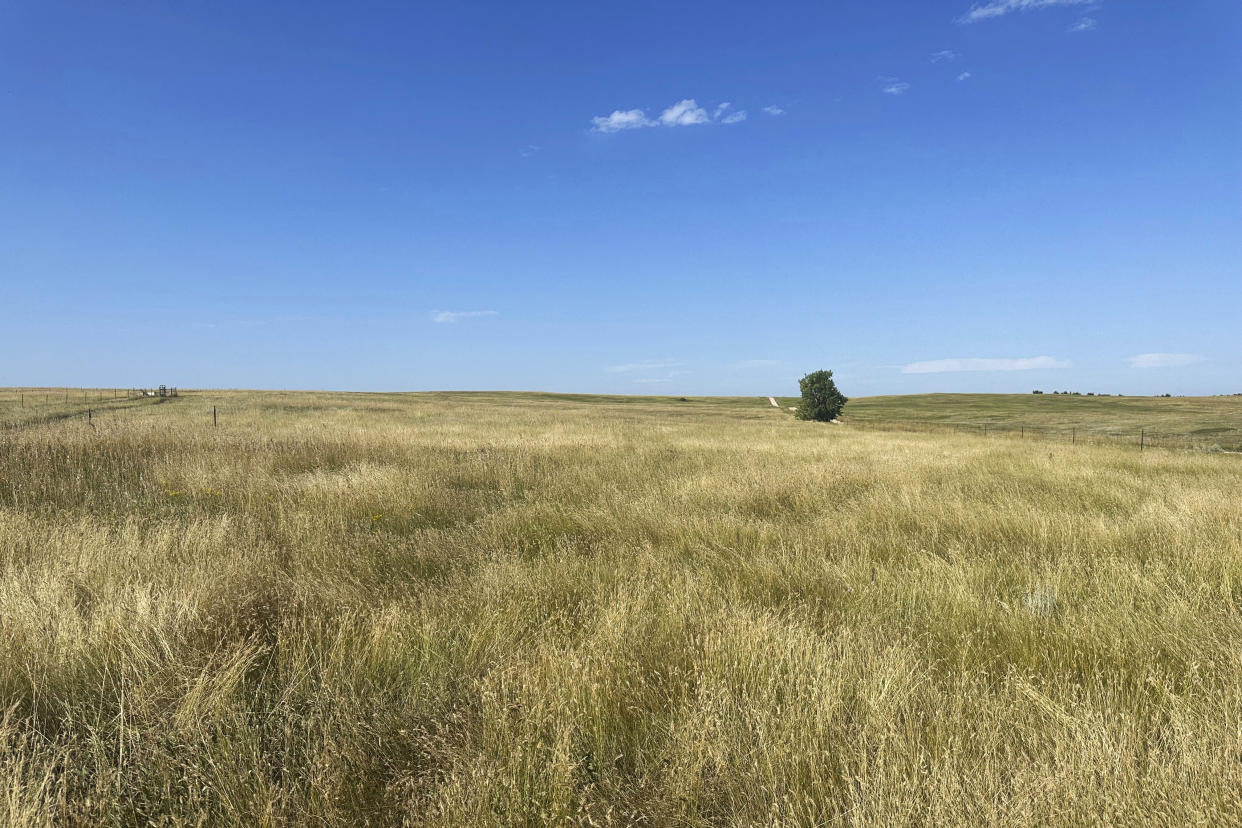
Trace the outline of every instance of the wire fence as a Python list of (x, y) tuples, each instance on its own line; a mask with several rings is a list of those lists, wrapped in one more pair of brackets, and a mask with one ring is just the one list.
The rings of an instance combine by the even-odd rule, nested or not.
[(144, 405), (164, 403), (180, 395), (175, 387), (161, 386), (153, 389), (133, 388), (32, 388), (0, 391), (0, 430), (22, 429), (42, 425), (81, 420), (92, 424), (98, 417)]
[(1242, 427), (1234, 429), (1216, 429), (1205, 432), (1173, 432), (1137, 427), (1119, 427), (1045, 424), (1031, 425), (1019, 423), (969, 423), (934, 421), (892, 420), (849, 420), (849, 425), (874, 430), (932, 433), (956, 433), (976, 436), (1073, 444), (1131, 445), (1140, 451), (1156, 448), (1242, 453)]

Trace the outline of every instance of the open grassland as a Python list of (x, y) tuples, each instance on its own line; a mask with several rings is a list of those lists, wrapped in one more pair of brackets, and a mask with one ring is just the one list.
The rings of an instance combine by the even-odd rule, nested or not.
[(1242, 458), (1231, 455), (896, 432), (799, 422), (761, 400), (667, 400), (488, 394), (236, 394), (193, 394), (83, 417), (27, 421), (0, 434), (0, 825), (525, 825), (578, 823), (671, 825), (1242, 824)]
[[(940, 430), (958, 428), (983, 430), (986, 425), (990, 434), (1020, 432), (1032, 438), (1063, 440), (1075, 432), (1077, 439), (1137, 443), (1140, 433), (1145, 432), (1149, 445), (1182, 448), (1217, 448), (1242, 451), (1242, 395), (1210, 397), (1141, 397), (997, 394), (925, 394), (858, 398), (849, 404), (847, 415), (856, 424), (905, 427), (931, 427)], [(796, 398), (785, 404), (797, 405)]]

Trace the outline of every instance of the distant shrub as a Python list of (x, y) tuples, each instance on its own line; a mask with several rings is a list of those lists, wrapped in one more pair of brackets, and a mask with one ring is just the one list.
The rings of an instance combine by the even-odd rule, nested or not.
[(832, 370), (819, 370), (808, 374), (799, 381), (801, 392), (801, 402), (795, 413), (798, 419), (826, 422), (836, 419), (840, 414), (848, 400), (839, 390), (835, 384)]
[(1032, 394), (1039, 395), (1041, 395), (1045, 393), (1041, 390), (1034, 390), (1033, 389)]

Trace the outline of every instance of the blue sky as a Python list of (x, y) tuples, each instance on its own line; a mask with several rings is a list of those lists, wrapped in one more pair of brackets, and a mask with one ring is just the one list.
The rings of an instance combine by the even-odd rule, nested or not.
[(669, 394), (794, 394), (801, 373), (833, 367), (846, 394), (1059, 389), (1136, 394), (1242, 392), (1242, 5), (1232, 0), (946, 0), (791, 3), (574, 3), (64, 2), (0, 3), (0, 385), (57, 385), (391, 389), (506, 389)]

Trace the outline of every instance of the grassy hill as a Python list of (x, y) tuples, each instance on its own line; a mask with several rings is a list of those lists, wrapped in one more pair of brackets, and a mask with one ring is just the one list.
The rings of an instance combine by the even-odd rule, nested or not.
[[(976, 433), (883, 431), (883, 416), (957, 419), (973, 410), (959, 398), (883, 398), (851, 402), (857, 427), (801, 423), (763, 400), (596, 397), (535, 394), (384, 394), (193, 392), (172, 401), (114, 401), (87, 422), (71, 401), (0, 413), (0, 539), (0, 825), (598, 825), (1230, 824), (1242, 813), (1242, 612), (1242, 459), (1232, 455), (984, 438)], [(985, 398), (986, 417), (1173, 411), (1184, 401), (1056, 401)]]

